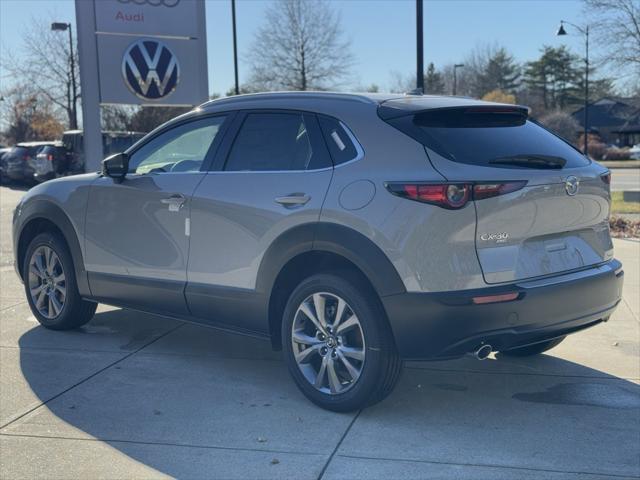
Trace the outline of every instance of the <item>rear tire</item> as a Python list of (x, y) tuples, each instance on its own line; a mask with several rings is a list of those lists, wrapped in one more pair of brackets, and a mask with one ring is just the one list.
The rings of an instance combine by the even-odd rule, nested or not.
[(97, 303), (83, 300), (78, 291), (74, 267), (71, 255), (65, 242), (58, 234), (46, 232), (38, 235), (32, 240), (27, 249), (23, 265), (23, 277), (26, 296), (32, 313), (41, 325), (52, 330), (66, 330), (80, 327), (91, 320), (97, 308)]
[(320, 407), (337, 412), (354, 411), (381, 401), (393, 390), (401, 372), (402, 366), (382, 305), (377, 295), (368, 284), (357, 276), (341, 272), (341, 276), (330, 274), (317, 274), (306, 279), (291, 293), (284, 312), (282, 334), (282, 342), (285, 359), (292, 377), (305, 396)]
[(523, 347), (503, 351), (499, 352), (507, 356), (520, 357), (524, 357), (536, 355), (540, 354), (551, 349), (555, 347), (563, 341), (567, 337), (560, 337), (555, 339)]

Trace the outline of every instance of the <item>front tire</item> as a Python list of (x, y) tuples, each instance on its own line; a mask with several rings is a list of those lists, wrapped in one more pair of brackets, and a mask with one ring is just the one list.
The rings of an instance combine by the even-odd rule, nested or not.
[(285, 357), (290, 372), (299, 389), (314, 403), (325, 409), (341, 412), (353, 411), (381, 401), (393, 390), (401, 371), (402, 363), (397, 353), (384, 310), (377, 295), (368, 284), (356, 276), (348, 275), (317, 274), (306, 279), (292, 292), (285, 308), (282, 333), (282, 341)]
[(555, 339), (538, 343), (523, 347), (503, 351), (499, 352), (507, 356), (520, 357), (525, 357), (537, 355), (549, 350), (555, 347), (563, 341), (566, 337), (563, 336)]
[(47, 328), (55, 330), (66, 330), (79, 327), (91, 320), (97, 308), (97, 304), (82, 299), (78, 291), (72, 258), (65, 241), (58, 235), (50, 232), (46, 232), (38, 235), (32, 240), (27, 249), (22, 270), (26, 295), (31, 311), (40, 324)]

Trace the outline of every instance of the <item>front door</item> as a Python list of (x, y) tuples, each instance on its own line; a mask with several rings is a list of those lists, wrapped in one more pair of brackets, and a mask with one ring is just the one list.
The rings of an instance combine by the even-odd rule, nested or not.
[(215, 148), (216, 140), (224, 122), (224, 116), (215, 116), (182, 123), (163, 131), (135, 150), (129, 157), (129, 172), (123, 181), (119, 183), (108, 177), (99, 178), (92, 186), (88, 199), (85, 239), (85, 262), (93, 296), (107, 302), (146, 310), (180, 315), (187, 313), (184, 291), (189, 244), (191, 196), (205, 175), (203, 168)]

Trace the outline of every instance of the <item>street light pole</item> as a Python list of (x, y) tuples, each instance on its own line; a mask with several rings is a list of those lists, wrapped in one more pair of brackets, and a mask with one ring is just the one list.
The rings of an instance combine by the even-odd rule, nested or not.
[(233, 50), (234, 68), (235, 90), (235, 94), (238, 95), (240, 94), (239, 82), (238, 77), (238, 70), (237, 47), (236, 22), (236, 15), (235, 0), (231, 0), (232, 14), (232, 19), (233, 41)]
[(69, 38), (70, 52), (70, 63), (72, 86), (72, 107), (74, 124), (71, 129), (78, 129), (77, 120), (77, 106), (76, 102), (77, 94), (77, 90), (75, 70), (75, 62), (73, 45), (72, 28), (71, 22), (68, 25)]
[(587, 24), (585, 31), (585, 95), (584, 118), (584, 123), (585, 127), (584, 136), (584, 152), (588, 157), (588, 143), (587, 139), (588, 135), (588, 114), (589, 92), (589, 28)]
[(416, 88), (420, 93), (424, 93), (424, 68), (423, 35), (423, 0), (416, 0), (416, 30), (417, 52), (417, 77)]
[(457, 69), (460, 68), (464, 67), (464, 64), (454, 64), (453, 69), (453, 93), (452, 91), (453, 96), (456, 96), (457, 92)]
[(584, 35), (585, 39), (585, 74), (584, 97), (584, 117), (583, 150), (584, 154), (588, 156), (588, 126), (589, 86), (589, 70), (590, 66), (589, 59), (589, 26), (581, 27), (565, 20), (561, 20), (560, 25), (556, 34), (558, 36), (564, 36), (568, 34), (564, 28), (564, 24), (571, 25)]
[(51, 31), (68, 31), (69, 40), (70, 58), (71, 86), (71, 105), (72, 115), (70, 121), (70, 129), (78, 129), (77, 118), (77, 87), (75, 71), (75, 59), (73, 45), (72, 27), (71, 23), (57, 22), (53, 22), (51, 25)]

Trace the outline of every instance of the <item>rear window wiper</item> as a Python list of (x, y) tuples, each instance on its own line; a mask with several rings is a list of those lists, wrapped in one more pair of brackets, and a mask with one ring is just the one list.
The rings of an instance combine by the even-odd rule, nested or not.
[(511, 156), (494, 158), (488, 162), (489, 164), (506, 165), (510, 165), (528, 168), (553, 169), (562, 169), (565, 165), (567, 161), (564, 158), (550, 155), (528, 154), (523, 154)]

